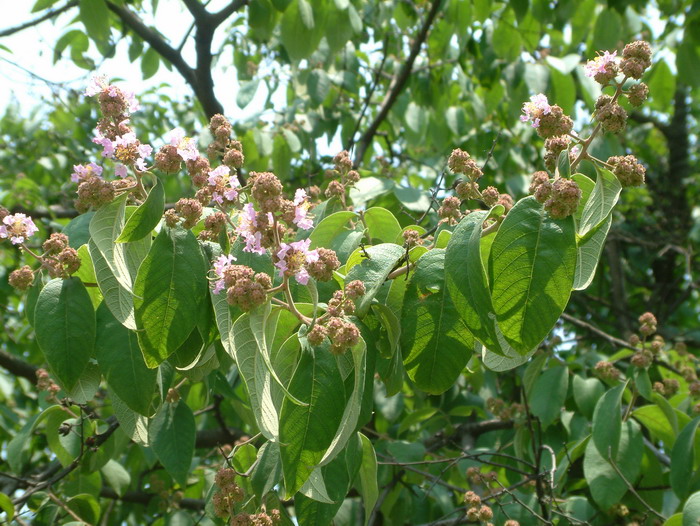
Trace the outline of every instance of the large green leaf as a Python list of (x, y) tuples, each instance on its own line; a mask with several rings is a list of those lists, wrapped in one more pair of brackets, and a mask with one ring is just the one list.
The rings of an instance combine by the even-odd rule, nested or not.
[(605, 388), (602, 382), (596, 378), (583, 378), (578, 375), (573, 375), (573, 388), (572, 390), (574, 398), (580, 412), (587, 418), (591, 418), (593, 414), (598, 401), (605, 391)]
[(151, 401), (156, 387), (157, 371), (147, 367), (139, 347), (136, 333), (123, 326), (112, 314), (104, 303), (97, 309), (97, 335), (95, 347), (97, 360), (101, 371), (110, 386), (119, 397), (125, 403), (133, 410), (145, 416), (150, 416)]
[(446, 249), (444, 265), (447, 289), (454, 305), (471, 332), (487, 349), (497, 354), (505, 354), (499, 342), (494, 320), (494, 312), (480, 250), (482, 225), (488, 214), (485, 210), (468, 214), (455, 229)]
[(196, 431), (193, 413), (183, 400), (175, 404), (166, 403), (156, 415), (151, 422), (148, 430), (150, 442), (154, 452), (165, 469), (180, 485), (185, 486), (194, 452)]
[(127, 221), (116, 241), (119, 243), (139, 240), (149, 235), (159, 222), (163, 214), (165, 199), (164, 188), (159, 178), (156, 183), (149, 193), (146, 200), (134, 211)]
[(110, 13), (105, 0), (80, 0), (79, 5), (79, 15), (80, 19), (83, 23), (90, 38), (100, 43), (106, 43), (110, 35)]
[(207, 268), (200, 247), (191, 231), (180, 228), (171, 229), (164, 227), (155, 240), (147, 256), (140, 266), (134, 287), (134, 302), (136, 323), (139, 329), (138, 335), (139, 343), (147, 365), (152, 368), (156, 367), (185, 342), (196, 325), (198, 308), (202, 305), (207, 293), (206, 276)]
[(563, 366), (555, 366), (548, 369), (541, 374), (534, 384), (532, 392), (530, 396), (530, 406), (532, 414), (539, 418), (544, 428), (548, 427), (551, 424), (560, 416), (565, 402), (568, 388), (568, 368)]
[(286, 492), (288, 496), (292, 496), (301, 488), (315, 468), (321, 461), (336, 435), (346, 404), (343, 380), (336, 360), (329, 350), (330, 344), (326, 343), (313, 349), (304, 343), (299, 363), (289, 388), (293, 395), (309, 405), (303, 406), (293, 403), (288, 397), (284, 400), (279, 421), (279, 439), (281, 446), (281, 458)]
[(700, 417), (696, 417), (682, 429), (677, 438), (671, 454), (671, 463), (670, 480), (671, 486), (676, 494), (681, 500), (687, 497), (691, 490), (691, 484), (693, 481), (693, 473), (695, 457), (694, 449), (695, 441), (695, 436), (697, 428), (700, 423)]
[(357, 213), (350, 211), (339, 211), (324, 217), (315, 227), (309, 237), (311, 241), (310, 249), (322, 247), (328, 248), (331, 247), (333, 240), (343, 232), (347, 231), (346, 224), (352, 219), (357, 218)]
[(622, 188), (620, 183), (616, 176), (608, 170), (600, 168), (596, 168), (597, 174), (595, 185), (584, 207), (578, 226), (578, 236), (583, 237), (600, 225), (607, 219), (618, 200)]
[[(608, 454), (602, 455), (592, 440), (587, 444), (584, 456), (584, 475), (594, 501), (605, 511), (621, 500), (628, 488), (626, 483), (618, 474), (610, 462)], [(634, 484), (640, 472), (644, 446), (642, 434), (637, 423), (629, 419), (623, 426), (617, 451), (617, 455), (612, 457), (617, 467), (630, 484)]]
[(362, 446), (362, 460), (359, 474), (360, 478), (360, 492), (362, 496), (365, 512), (365, 524), (369, 522), (370, 515), (378, 498), (377, 465), (376, 454), (371, 441), (365, 435), (360, 434)]
[(315, 51), (324, 33), (324, 1), (317, 0), (312, 3), (308, 0), (293, 0), (282, 16), (280, 27), (281, 42), (292, 60), (297, 61), (307, 58)]
[(510, 211), (501, 225), (491, 247), (489, 271), (493, 305), (497, 321), (504, 338), (516, 351), (525, 354), (537, 346), (548, 334), (567, 305), (574, 279), (576, 263), (576, 244), (574, 223), (571, 217), (561, 220), (552, 219), (532, 196), (518, 202)]
[(472, 354), (474, 343), (473, 337), (446, 291), (444, 266), (445, 256), (445, 249), (434, 249), (419, 257), (405, 294), (401, 321), (402, 328), (401, 339), (406, 372), (419, 388), (431, 394), (439, 394), (450, 388), (462, 372)]
[(136, 330), (136, 323), (134, 315), (133, 296), (131, 292), (120, 283), (114, 275), (102, 254), (91, 239), (87, 247), (92, 260), (99, 289), (103, 296), (105, 303), (117, 320), (126, 327), (132, 330)]
[(606, 238), (612, 224), (612, 213), (610, 213), (606, 219), (586, 236), (578, 241), (577, 252), (577, 260), (573, 290), (583, 290), (587, 288), (593, 280)]
[(405, 249), (398, 245), (391, 243), (385, 243), (366, 248), (366, 257), (358, 264), (352, 267), (346, 277), (346, 283), (355, 280), (363, 281), (367, 292), (357, 302), (357, 313), (358, 317), (363, 317), (367, 312), (372, 301), (385, 281), (387, 277), (397, 263), (405, 254)]
[(697, 526), (700, 522), (700, 492), (695, 492), (687, 500), (683, 508), (682, 515), (682, 526)]
[(37, 342), (56, 377), (66, 389), (72, 389), (77, 383), (93, 354), (96, 330), (95, 313), (88, 293), (80, 280), (74, 277), (67, 279), (52, 279), (40, 292), (35, 308), (35, 318), (34, 325)]
[(601, 397), (595, 407), (592, 420), (592, 442), (603, 457), (607, 457), (610, 450), (615, 458), (622, 428), (621, 413), (621, 402), (623, 394), (627, 384), (625, 383), (619, 385), (608, 391)]
[(370, 245), (379, 242), (395, 242), (401, 235), (402, 229), (396, 217), (387, 209), (380, 207), (373, 207), (364, 212), (363, 217), (364, 224), (366, 225)]

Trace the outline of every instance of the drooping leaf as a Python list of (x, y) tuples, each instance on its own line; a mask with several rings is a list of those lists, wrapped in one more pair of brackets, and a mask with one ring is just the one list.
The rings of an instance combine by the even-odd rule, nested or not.
[(700, 417), (697, 417), (684, 427), (678, 435), (671, 454), (671, 461), (670, 482), (674, 492), (681, 500), (687, 497), (691, 490), (691, 483), (693, 480), (693, 472), (695, 456), (695, 436), (697, 428), (700, 423)]
[(372, 301), (385, 281), (387, 277), (397, 263), (405, 253), (405, 249), (401, 246), (390, 243), (385, 243), (366, 248), (366, 252), (369, 258), (365, 257), (362, 262), (354, 266), (348, 273), (346, 277), (346, 282), (357, 280), (363, 281), (367, 292), (357, 302), (357, 316), (361, 318), (366, 314)]
[(140, 266), (134, 287), (134, 304), (139, 343), (147, 365), (152, 368), (156, 367), (178, 348), (188, 337), (196, 325), (197, 317), (197, 310), (201, 305), (207, 292), (205, 277), (207, 270), (202, 253), (195, 237), (190, 231), (179, 228), (172, 229), (164, 227), (155, 240), (147, 256)]
[(614, 459), (616, 455), (622, 427), (621, 414), (621, 402), (623, 394), (627, 384), (625, 383), (619, 385), (608, 391), (601, 397), (596, 405), (593, 415), (592, 422), (592, 442), (602, 456), (606, 459), (610, 450)]
[(583, 378), (578, 375), (573, 375), (573, 393), (574, 399), (581, 413), (588, 418), (592, 417), (595, 408), (598, 401), (605, 391), (605, 388), (601, 381), (596, 378)]
[(80, 0), (79, 5), (79, 16), (85, 27), (88, 35), (94, 40), (100, 43), (106, 43), (110, 35), (110, 13), (105, 0)]
[(401, 319), (401, 339), (404, 356), (404, 366), (410, 378), (415, 382), (417, 387), (431, 394), (439, 394), (451, 387), (466, 365), (473, 351), (474, 339), (446, 291), (444, 265), (445, 249), (434, 249), (421, 256), (418, 260), (406, 291)]
[(402, 229), (397, 219), (389, 210), (379, 207), (373, 207), (364, 212), (363, 219), (368, 231), (369, 243), (374, 244), (381, 242), (393, 243), (397, 240), (401, 233)]
[(363, 498), (363, 502), (365, 511), (365, 525), (367, 525), (371, 513), (378, 498), (377, 467), (376, 453), (370, 440), (364, 434), (359, 434), (362, 445), (362, 461), (360, 469), (360, 491)]
[(530, 398), (530, 406), (532, 414), (539, 418), (544, 428), (552, 424), (560, 415), (565, 402), (568, 388), (568, 368), (563, 366), (551, 367), (543, 372), (535, 382)]
[(183, 487), (186, 483), (194, 451), (196, 430), (194, 417), (191, 410), (183, 400), (175, 404), (166, 403), (151, 421), (148, 430), (150, 442), (154, 452), (165, 469)]
[(576, 263), (576, 245), (574, 223), (571, 217), (562, 220), (552, 219), (532, 196), (518, 202), (510, 211), (501, 225), (491, 247), (489, 273), (493, 305), (497, 321), (504, 338), (516, 351), (525, 354), (537, 346), (548, 334), (567, 305), (574, 279)]
[(95, 313), (89, 296), (82, 282), (78, 278), (52, 279), (42, 290), (36, 303), (34, 324), (37, 341), (49, 365), (62, 385), (67, 389), (72, 389), (77, 383), (93, 353), (95, 342)]
[[(602, 455), (592, 439), (587, 444), (584, 456), (584, 474), (594, 501), (602, 508), (606, 510), (619, 502), (627, 491), (627, 484), (618, 474), (610, 462), (608, 454)], [(644, 446), (642, 434), (637, 423), (628, 419), (623, 425), (617, 450), (617, 455), (612, 457), (616, 465), (625, 478), (630, 484), (634, 484), (640, 472)]]
[(578, 236), (583, 237), (600, 225), (607, 219), (618, 200), (622, 188), (620, 183), (616, 176), (608, 170), (600, 168), (596, 168), (597, 174), (595, 185), (584, 207), (578, 226)]
[(142, 415), (150, 416), (151, 401), (156, 387), (157, 371), (147, 367), (138, 344), (138, 339), (135, 332), (128, 329), (118, 322), (104, 303), (97, 309), (97, 337), (95, 346), (97, 360), (101, 371), (110, 387), (128, 407)]
[(606, 238), (612, 224), (612, 212), (607, 218), (584, 238), (578, 241), (577, 250), (578, 255), (576, 265), (576, 269), (573, 290), (583, 290), (587, 288), (593, 280)]
[(122, 496), (128, 488), (131, 482), (131, 477), (128, 471), (120, 463), (113, 459), (110, 459), (101, 469), (100, 471), (105, 478), (107, 482), (115, 491), (118, 495)]
[(286, 492), (289, 497), (302, 487), (314, 469), (320, 462), (335, 436), (344, 411), (346, 402), (343, 381), (336, 360), (329, 350), (330, 344), (326, 343), (314, 348), (303, 346), (299, 364), (290, 384), (289, 389), (293, 395), (309, 405), (303, 406), (294, 403), (288, 398), (284, 400), (279, 421), (279, 440), (281, 444), (280, 451)]
[(165, 203), (164, 188), (159, 178), (151, 190), (146, 199), (131, 215), (127, 221), (115, 242), (120, 243), (140, 240), (150, 234), (152, 230), (156, 227), (162, 217)]

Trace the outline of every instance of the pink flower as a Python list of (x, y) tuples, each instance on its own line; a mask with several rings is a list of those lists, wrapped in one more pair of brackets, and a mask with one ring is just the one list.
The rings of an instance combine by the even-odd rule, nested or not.
[(109, 139), (103, 136), (98, 132), (96, 136), (92, 140), (92, 142), (100, 145), (103, 147), (102, 156), (109, 158), (113, 158), (114, 154), (114, 146), (113, 142)]
[(599, 55), (592, 60), (588, 61), (584, 68), (586, 76), (593, 77), (600, 73), (607, 73), (606, 67), (611, 64), (615, 64), (617, 60), (617, 51), (613, 51), (612, 53), (605, 51), (603, 55)]
[(83, 180), (88, 178), (94, 176), (100, 177), (103, 171), (102, 167), (92, 162), (87, 165), (74, 165), (73, 168), (74, 171), (71, 175), (71, 181), (79, 184)]
[(127, 177), (128, 173), (127, 168), (125, 165), (121, 164), (117, 164), (115, 168), (115, 173), (118, 177), (123, 178)]
[(196, 160), (200, 155), (194, 139), (185, 136), (185, 132), (180, 128), (174, 128), (169, 134), (169, 143), (177, 148), (177, 152), (183, 160)]
[(305, 240), (289, 243), (281, 243), (279, 251), (275, 254), (278, 260), (275, 264), (282, 274), (288, 276), (293, 275), (299, 284), (306, 285), (309, 279), (309, 274), (304, 265), (318, 261), (319, 257), (317, 250), (309, 250), (311, 240), (307, 238)]
[(306, 193), (304, 189), (297, 189), (295, 195), (294, 203), (295, 207), (295, 217), (293, 221), (299, 228), (306, 230), (313, 228), (313, 223), (312, 219), (308, 217), (308, 211), (310, 207), (310, 203), (308, 202)]
[(9, 215), (4, 218), (0, 227), (0, 238), (4, 239), (9, 238), (12, 244), (17, 245), (21, 244), (29, 237), (36, 233), (38, 229), (31, 218), (21, 213), (17, 213), (13, 215)]
[(551, 106), (549, 105), (547, 97), (543, 94), (539, 94), (531, 97), (529, 102), (523, 104), (522, 110), (524, 114), (519, 118), (523, 122), (532, 121), (532, 127), (535, 128), (539, 127), (540, 116), (547, 115), (551, 112)]
[[(91, 78), (85, 91), (85, 95), (91, 97), (96, 95), (100, 93), (109, 86), (108, 79), (106, 75), (96, 75)], [(110, 92), (110, 95), (114, 96), (116, 95), (112, 95)]]
[(239, 186), (238, 179), (230, 177), (230, 170), (226, 165), (222, 165), (209, 172), (208, 184), (214, 188), (212, 199), (219, 204), (224, 204), (224, 199), (229, 202), (232, 202), (236, 200), (238, 196), (238, 192), (236, 188)]
[(261, 246), (261, 233), (257, 229), (257, 214), (252, 203), (246, 203), (238, 217), (238, 225), (235, 231), (245, 239), (246, 245), (243, 250), (247, 252), (256, 253), (261, 255), (265, 253), (265, 249)]
[(213, 267), (216, 277), (221, 278), (214, 282), (213, 294), (219, 294), (225, 287), (224, 279), (223, 278), (226, 267), (232, 264), (237, 259), (232, 255), (220, 255), (215, 261)]

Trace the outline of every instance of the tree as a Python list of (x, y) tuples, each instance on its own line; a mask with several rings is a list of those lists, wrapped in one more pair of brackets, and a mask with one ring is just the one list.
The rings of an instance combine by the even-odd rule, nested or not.
[[(7, 111), (1, 124), (8, 145), (3, 154), (5, 240), (24, 248), (5, 251), (3, 265), (16, 289), (3, 285), (5, 327), (0, 364), (7, 370), (3, 430), (7, 460), (0, 506), (18, 520), (98, 523), (247, 520), (295, 516), (301, 524), (392, 523), (599, 524), (697, 521), (694, 406), (699, 388), (694, 361), (696, 308), (693, 206), (693, 142), (698, 16), (690, 3), (661, 3), (658, 16), (639, 2), (562, 2), (554, 9), (542, 2), (353, 3), (305, 0), (230, 2), (218, 10), (187, 0), (197, 64), (186, 64), (180, 49), (143, 21), (153, 7), (141, 2), (39, 2), (38, 18), (1, 36), (72, 10), (77, 15), (54, 51), (92, 70), (96, 54), (112, 54), (117, 38), (126, 38), (145, 75), (155, 75), (160, 63), (177, 69), (197, 97), (194, 109), (159, 98), (135, 113), (126, 88), (98, 78), (88, 89), (93, 101), (72, 92), (68, 105), (43, 110), (49, 129)], [(237, 103), (244, 107), (263, 83), (271, 94), (287, 75), (287, 108), (265, 102), (275, 119), (228, 123), (215, 93), (211, 70), (230, 53), (240, 81)], [(154, 156), (144, 145), (159, 142), (174, 123), (192, 131), (209, 122), (197, 141), (176, 132)], [(88, 144), (100, 104), (99, 141), (108, 160), (91, 165), (99, 156)], [(649, 69), (646, 45), (624, 43), (655, 34), (656, 61)], [(316, 146), (322, 136), (352, 152), (328, 156)], [(69, 173), (72, 165), (80, 199), (72, 204), (73, 186), (56, 181), (55, 172)], [(44, 276), (23, 268), (33, 251)], [(640, 107), (645, 91), (637, 81), (644, 69), (651, 99)], [(517, 124), (523, 110), (534, 126)], [(214, 52), (217, 31), (228, 35)], [(124, 170), (133, 177), (109, 183)], [(40, 232), (22, 214), (32, 212)], [(664, 57), (675, 57), (675, 74)]]

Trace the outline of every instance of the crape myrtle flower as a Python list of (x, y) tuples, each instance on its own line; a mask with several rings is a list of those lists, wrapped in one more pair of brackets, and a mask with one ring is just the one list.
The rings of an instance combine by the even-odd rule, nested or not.
[(246, 203), (238, 216), (238, 225), (235, 231), (244, 238), (246, 245), (243, 250), (250, 253), (264, 254), (265, 250), (261, 244), (262, 237), (261, 233), (258, 229), (258, 215), (252, 203)]
[(169, 132), (168, 136), (169, 144), (175, 147), (178, 155), (185, 161), (195, 161), (200, 155), (194, 139), (186, 136), (184, 130), (180, 128), (175, 128)]
[(214, 263), (213, 268), (215, 274), (219, 279), (214, 282), (213, 291), (214, 294), (218, 294), (225, 289), (224, 272), (225, 268), (232, 264), (237, 259), (232, 255), (221, 255), (216, 259)]
[(103, 168), (91, 161), (88, 165), (73, 165), (73, 172), (71, 175), (71, 181), (75, 183), (79, 183), (88, 178), (95, 176), (100, 177), (103, 171)]
[(130, 132), (118, 137), (114, 141), (101, 135), (98, 130), (97, 136), (93, 138), (93, 142), (102, 146), (103, 148), (102, 156), (116, 160), (124, 164), (118, 164), (115, 168), (115, 174), (122, 178), (127, 177), (127, 166), (134, 166), (140, 171), (146, 171), (145, 157), (152, 153), (152, 147), (147, 144), (143, 144), (138, 141), (134, 132)]
[(231, 177), (229, 166), (221, 165), (213, 170), (208, 172), (208, 184), (212, 189), (212, 200), (220, 205), (232, 203), (237, 199), (239, 193), (237, 189), (240, 185), (236, 177)]
[(297, 189), (295, 193), (294, 206), (294, 216), (293, 223), (299, 228), (306, 230), (313, 228), (313, 221), (308, 215), (308, 211), (311, 205), (307, 198), (306, 190), (302, 189)]
[(90, 80), (84, 94), (90, 97), (97, 95), (103, 114), (113, 117), (120, 116), (127, 116), (141, 108), (138, 102), (133, 91), (127, 91), (109, 83), (106, 75), (96, 75)]
[(606, 86), (618, 73), (618, 64), (617, 51), (610, 52), (604, 51), (603, 55), (599, 55), (593, 59), (588, 61), (584, 68), (586, 76), (593, 78), (599, 83)]
[(310, 275), (306, 268), (306, 264), (311, 264), (319, 259), (319, 255), (317, 250), (309, 250), (311, 239), (307, 239), (300, 241), (280, 244), (280, 248), (275, 255), (276, 259), (275, 265), (284, 276), (294, 276), (297, 282), (302, 285), (307, 285)]
[(4, 217), (0, 226), (0, 239), (10, 239), (11, 244), (18, 245), (24, 243), (26, 239), (36, 233), (38, 230), (31, 217), (21, 213), (17, 213), (12, 215), (8, 215)]
[(523, 104), (522, 111), (525, 115), (521, 115), (520, 120), (523, 122), (531, 122), (534, 129), (540, 126), (540, 120), (543, 115), (547, 115), (551, 113), (551, 106), (549, 105), (547, 97), (543, 94), (540, 94), (531, 96), (530, 101)]

